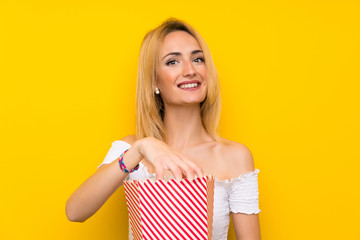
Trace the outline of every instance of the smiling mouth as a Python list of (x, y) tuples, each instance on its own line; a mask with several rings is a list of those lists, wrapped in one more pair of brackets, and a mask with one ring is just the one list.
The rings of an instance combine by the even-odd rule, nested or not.
[(181, 89), (195, 89), (197, 88), (202, 84), (198, 83), (189, 83), (187, 84), (181, 84), (177, 86)]

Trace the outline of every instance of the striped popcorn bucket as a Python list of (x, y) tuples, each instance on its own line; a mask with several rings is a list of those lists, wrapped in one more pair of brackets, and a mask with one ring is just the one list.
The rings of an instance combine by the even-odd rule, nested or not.
[(205, 176), (201, 178), (197, 178), (192, 181), (185, 179), (178, 181), (172, 179), (167, 181), (150, 179), (142, 180), (125, 181), (124, 185), (127, 205), (132, 233), (135, 240), (159, 240), (166, 239), (173, 240), (177, 239), (182, 240), (187, 239), (196, 240), (211, 239), (212, 231), (212, 226), (214, 191), (214, 176)]

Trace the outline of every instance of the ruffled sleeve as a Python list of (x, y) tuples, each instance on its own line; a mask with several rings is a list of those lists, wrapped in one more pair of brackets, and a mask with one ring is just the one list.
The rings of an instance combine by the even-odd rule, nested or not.
[(120, 140), (113, 142), (111, 147), (102, 163), (96, 168), (98, 168), (103, 165), (105, 164), (109, 164), (119, 157), (123, 152), (131, 147), (131, 145), (124, 141)]
[(257, 214), (261, 212), (259, 208), (259, 201), (258, 180), (258, 176), (259, 170), (255, 168), (255, 171), (247, 173), (241, 175), (237, 178), (232, 179), (230, 183), (229, 204), (230, 212), (237, 213), (253, 214)]

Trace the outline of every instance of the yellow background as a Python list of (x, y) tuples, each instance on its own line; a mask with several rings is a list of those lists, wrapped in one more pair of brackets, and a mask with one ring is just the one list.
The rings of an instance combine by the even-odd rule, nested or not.
[[(127, 239), (127, 212), (122, 187), (117, 191), (96, 214), (84, 223), (71, 223), (65, 217), (65, 202), (74, 190), (93, 173), (104, 158), (112, 142), (135, 132), (135, 95), (137, 60), (141, 41), (147, 31), (155, 27), (168, 17), (173, 16), (189, 22), (201, 33), (209, 45), (220, 76), (222, 100), (221, 136), (243, 143), (253, 152), (256, 168), (260, 169), (259, 177), (261, 230), (263, 239), (360, 239), (359, 220), (359, 160), (359, 118), (360, 10), (358, 1), (303, 0), (289, 1), (157, 1), (1, 1), (0, 3), (0, 47), (1, 161), (0, 174), (1, 188), (0, 239)], [(235, 239), (234, 232), (230, 230), (229, 239)]]

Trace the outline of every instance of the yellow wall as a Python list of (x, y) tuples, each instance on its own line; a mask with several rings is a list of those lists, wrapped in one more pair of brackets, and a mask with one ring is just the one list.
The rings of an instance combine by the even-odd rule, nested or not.
[[(0, 239), (127, 239), (127, 216), (123, 188), (115, 193), (97, 214), (82, 224), (69, 222), (65, 215), (65, 202), (72, 192), (89, 176), (96, 171), (96, 167), (104, 158), (113, 141), (134, 132), (135, 83), (139, 48), (144, 34), (167, 17), (173, 16), (187, 21), (200, 31), (210, 47), (221, 78), (223, 107), (220, 132), (224, 137), (244, 143), (252, 150), (257, 168), (261, 170), (259, 177), (262, 239), (359, 239), (359, 146), (359, 79), (360, 34), (359, 1), (300, 0), (296, 1), (240, 1), (213, 3), (206, 1), (166, 1), (154, 3), (150, 1), (22, 1), (1, 0), (0, 5), (0, 45), (1, 163), (0, 172), (1, 190)], [(232, 230), (229, 239), (236, 239)]]

